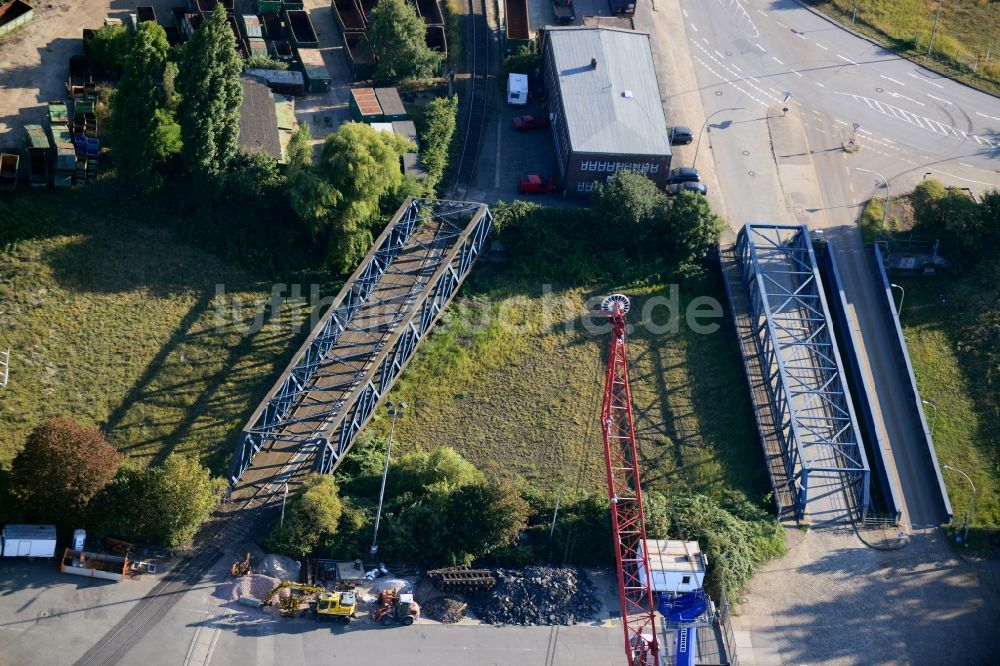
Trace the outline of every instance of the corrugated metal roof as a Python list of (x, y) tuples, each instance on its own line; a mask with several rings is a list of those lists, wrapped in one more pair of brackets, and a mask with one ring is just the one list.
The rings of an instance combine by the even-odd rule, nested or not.
[(351, 94), (360, 113), (365, 117), (372, 116), (382, 116), (382, 109), (376, 97), (374, 90), (370, 88), (357, 88), (351, 90)]
[[(549, 28), (546, 32), (547, 47), (552, 49), (560, 87), (570, 143), (574, 152), (651, 155), (670, 155), (670, 149), (665, 118), (651, 52), (648, 34), (615, 29), (592, 27)], [(591, 66), (592, 59), (596, 59), (596, 69)]]
[(397, 89), (393, 87), (387, 88), (375, 88), (374, 93), (384, 114), (388, 116), (406, 116), (407, 113)]
[(274, 98), (268, 86), (244, 77), (240, 79), (244, 95), (240, 110), (239, 127), (239, 142), (250, 153), (265, 152), (279, 161), (282, 157)]
[(30, 525), (10, 524), (3, 527), (3, 534), (6, 539), (33, 539), (56, 540), (56, 528), (52, 525)]

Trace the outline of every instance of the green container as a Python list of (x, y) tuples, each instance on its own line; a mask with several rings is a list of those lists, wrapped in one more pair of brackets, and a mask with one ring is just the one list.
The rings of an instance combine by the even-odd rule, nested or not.
[(281, 9), (281, 0), (257, 0), (256, 5), (258, 13), (278, 13)]
[(0, 36), (3, 36), (14, 31), (25, 24), (33, 18), (33, 8), (22, 0), (15, 0), (12, 2), (0, 7)]
[(298, 53), (305, 79), (306, 88), (308, 92), (324, 92), (330, 90), (331, 78), (319, 50), (311, 48), (300, 48)]

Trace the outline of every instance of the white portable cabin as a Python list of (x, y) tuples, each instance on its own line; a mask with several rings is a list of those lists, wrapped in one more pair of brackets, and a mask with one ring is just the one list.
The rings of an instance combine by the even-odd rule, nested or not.
[[(640, 548), (648, 553), (652, 587), (654, 592), (677, 594), (694, 591), (702, 587), (707, 566), (707, 557), (703, 554), (697, 541), (661, 540), (647, 539)], [(645, 581), (644, 567), (640, 560), (640, 580)]]
[(528, 100), (528, 75), (515, 73), (510, 73), (508, 77), (507, 92), (507, 102), (511, 105), (526, 105)]
[(46, 558), (54, 556), (56, 545), (56, 528), (52, 525), (6, 525), (0, 534), (0, 540), (2, 540), (2, 556), (7, 557), (41, 557)]

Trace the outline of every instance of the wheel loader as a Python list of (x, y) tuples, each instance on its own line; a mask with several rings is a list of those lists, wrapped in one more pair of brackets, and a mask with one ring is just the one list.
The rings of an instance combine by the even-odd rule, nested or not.
[(404, 626), (411, 626), (420, 615), (420, 607), (414, 599), (412, 594), (399, 594), (393, 589), (382, 591), (379, 596), (379, 607), (372, 616), (374, 622), (387, 626), (394, 624), (400, 624)]

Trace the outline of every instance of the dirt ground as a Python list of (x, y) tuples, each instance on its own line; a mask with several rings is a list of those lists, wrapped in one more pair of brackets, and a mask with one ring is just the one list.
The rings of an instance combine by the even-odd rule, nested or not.
[[(82, 52), (82, 29), (100, 27), (107, 16), (122, 18), (139, 3), (134, 0), (63, 0), (52, 2), (34, 2), (34, 19), (0, 42), (0, 146), (18, 146), (22, 143), (21, 128), (26, 124), (43, 122), (46, 113), (45, 104), (48, 100), (66, 99), (65, 81), (69, 56)], [(169, 22), (170, 7), (177, 4), (177, 0), (144, 0), (141, 4), (154, 7), (160, 24)]]

